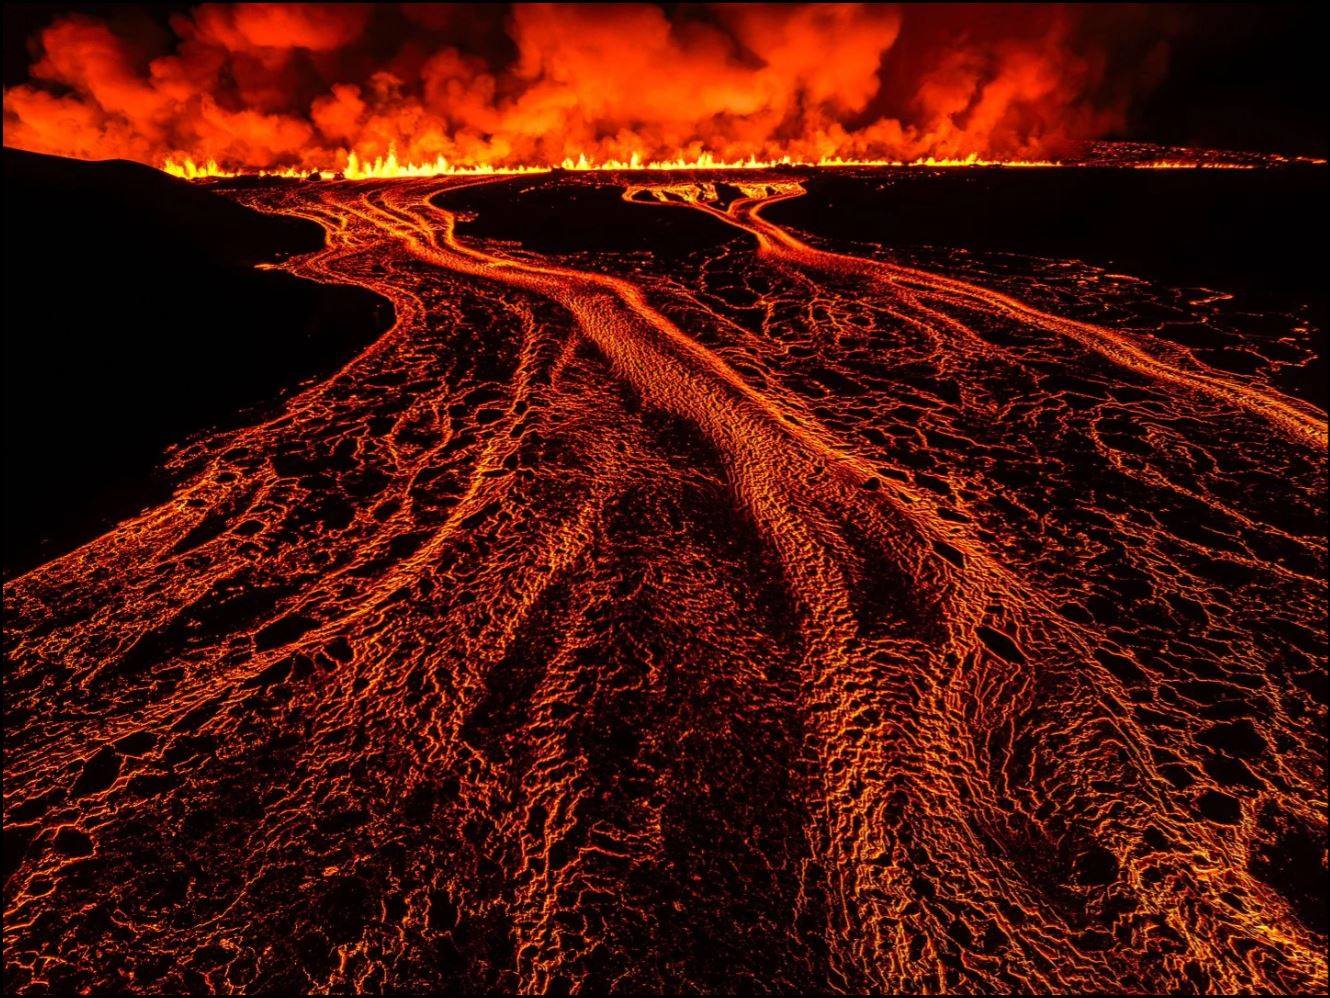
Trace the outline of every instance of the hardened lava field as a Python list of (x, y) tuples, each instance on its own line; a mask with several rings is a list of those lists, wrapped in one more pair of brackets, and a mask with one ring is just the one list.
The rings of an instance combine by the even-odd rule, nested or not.
[[(220, 196), (322, 225), (327, 247), (281, 265), (299, 277), (368, 288), (392, 302), (396, 324), (346, 365), (245, 428), (197, 436), (173, 452), (174, 497), (5, 583), (5, 972), (14, 992), (498, 991), (503, 992), (1308, 992), (1325, 986), (1326, 418), (1311, 390), (1316, 330), (1300, 313), (1252, 312), (1221, 291), (1170, 287), (1071, 260), (850, 240), (830, 221), (856, 210), (811, 170), (214, 184)], [(887, 184), (890, 171), (860, 171), (839, 183)]]

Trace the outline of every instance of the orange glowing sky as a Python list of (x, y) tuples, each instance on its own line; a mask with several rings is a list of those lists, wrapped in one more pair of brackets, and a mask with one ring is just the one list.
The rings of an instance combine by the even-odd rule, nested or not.
[(631, 5), (402, 6), (259, 4), (206, 4), (170, 18), (168, 31), (124, 18), (114, 21), (74, 14), (58, 16), (30, 42), (29, 80), (4, 92), (5, 145), (83, 159), (118, 157), (152, 163), (213, 160), (228, 169), (344, 168), (351, 153), (364, 163), (394, 152), (402, 163), (446, 162), (463, 166), (541, 166), (573, 161), (765, 160), (966, 158), (1039, 159), (1062, 154), (1079, 142), (1120, 133), (1136, 99), (1167, 70), (1167, 14), (1138, 9), (931, 7), (880, 5)]

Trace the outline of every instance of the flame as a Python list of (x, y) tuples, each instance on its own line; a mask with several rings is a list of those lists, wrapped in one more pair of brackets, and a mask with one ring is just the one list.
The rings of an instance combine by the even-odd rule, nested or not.
[(1188, 169), (1248, 169), (1296, 162), (1324, 166), (1325, 160), (1268, 156), (1246, 159), (1227, 158), (1208, 151), (1191, 151), (1186, 157), (1138, 160), (1097, 157), (1077, 160), (1035, 159), (987, 159), (974, 154), (957, 158), (922, 157), (915, 159), (850, 159), (832, 156), (813, 160), (798, 160), (788, 156), (777, 159), (726, 159), (704, 151), (695, 157), (648, 161), (635, 154), (627, 159), (593, 160), (584, 154), (555, 164), (525, 164), (506, 166), (487, 163), (458, 164), (439, 156), (427, 162), (400, 161), (394, 146), (387, 154), (365, 162), (352, 150), (342, 150), (332, 159), (344, 165), (309, 168), (240, 169), (223, 166), (214, 159), (198, 162), (189, 157), (164, 159), (159, 168), (174, 177), (191, 180), (253, 176), (295, 179), (341, 179), (352, 180), (454, 176), (484, 176), (548, 172), (555, 169), (577, 172), (658, 171), (732, 171), (789, 168), (1043, 168), (1112, 167), (1153, 170)]
[(1134, 168), (1159, 170), (1180, 169), (1255, 169), (1257, 164), (1236, 162), (1207, 162), (1199, 160), (1156, 160), (1142, 163), (1133, 164)]
[(498, 167), (491, 164), (463, 165), (453, 164), (441, 155), (431, 162), (413, 163), (400, 163), (394, 147), (385, 157), (377, 157), (370, 161), (362, 161), (353, 150), (342, 154), (344, 167), (337, 169), (285, 167), (276, 169), (240, 170), (223, 167), (213, 158), (199, 164), (187, 156), (178, 160), (168, 157), (161, 165), (161, 170), (173, 176), (189, 180), (246, 176), (261, 176), (293, 179), (298, 178), (328, 179), (336, 177), (353, 180), (442, 176), (476, 176), (536, 172), (545, 172), (547, 168), (534, 166)]
[(227, 178), (245, 176), (327, 179), (337, 177), (350, 180), (447, 176), (475, 176), (547, 172), (553, 169), (581, 172), (608, 171), (710, 171), (759, 170), (786, 167), (924, 167), (943, 168), (977, 166), (992, 167), (1057, 167), (1065, 164), (1051, 160), (988, 160), (974, 156), (952, 159), (926, 157), (910, 161), (898, 160), (848, 159), (828, 157), (812, 161), (802, 161), (786, 157), (768, 160), (757, 159), (727, 160), (705, 152), (697, 157), (645, 161), (638, 155), (626, 159), (591, 160), (584, 154), (575, 159), (568, 157), (558, 164), (501, 166), (490, 164), (455, 164), (440, 156), (429, 162), (401, 162), (393, 148), (387, 156), (363, 162), (354, 151), (343, 151), (337, 158), (345, 163), (345, 167), (307, 169), (296, 167), (250, 170), (226, 168), (213, 159), (199, 163), (188, 157), (164, 159), (160, 168), (170, 175), (185, 179)]

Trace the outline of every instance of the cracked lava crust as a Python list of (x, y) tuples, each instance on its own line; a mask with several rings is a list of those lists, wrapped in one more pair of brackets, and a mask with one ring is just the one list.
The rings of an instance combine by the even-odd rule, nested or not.
[(1235, 311), (1224, 295), (1166, 289), (1070, 261), (862, 245), (817, 236), (776, 221), (806, 184), (778, 171), (737, 175), (554, 175), (538, 182), (556, 198), (614, 185), (616, 211), (643, 231), (708, 232), (708, 244), (653, 252), (541, 250), (467, 232), (512, 181), (504, 177), (219, 185), (249, 207), (313, 219), (327, 231), (327, 248), (282, 264), (297, 276), (370, 288), (393, 303), (396, 325), (333, 376), (303, 389), (265, 423), (195, 438), (174, 453), (175, 497), (6, 584), (5, 970), (14, 991), (320, 991), (1289, 992), (1324, 986), (1325, 721), (1326, 417), (1277, 376), (1306, 359), (1306, 328)]

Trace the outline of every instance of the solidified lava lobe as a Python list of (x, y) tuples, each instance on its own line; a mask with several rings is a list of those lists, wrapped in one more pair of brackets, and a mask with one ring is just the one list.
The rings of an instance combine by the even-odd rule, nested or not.
[[(266, 423), (195, 441), (177, 457), (186, 474), (172, 500), (6, 585), (6, 974), (15, 990), (342, 990), (958, 992), (1286, 992), (1314, 989), (1326, 977), (1324, 907), (1309, 886), (1325, 873), (1325, 414), (1276, 388), (1271, 362), (1245, 375), (1216, 368), (1173, 333), (1183, 322), (1261, 350), (1218, 302), (1119, 280), (1084, 265), (840, 247), (770, 222), (763, 207), (805, 194), (798, 177), (750, 172), (741, 176), (628, 178), (617, 193), (645, 239), (681, 212), (715, 230), (693, 253), (543, 252), (466, 235), (459, 204), (503, 178), (243, 185), (226, 192), (252, 207), (318, 221), (329, 245), (286, 266), (296, 275), (375, 290), (396, 306), (393, 330)], [(551, 199), (618, 181), (566, 174), (545, 181)]]

